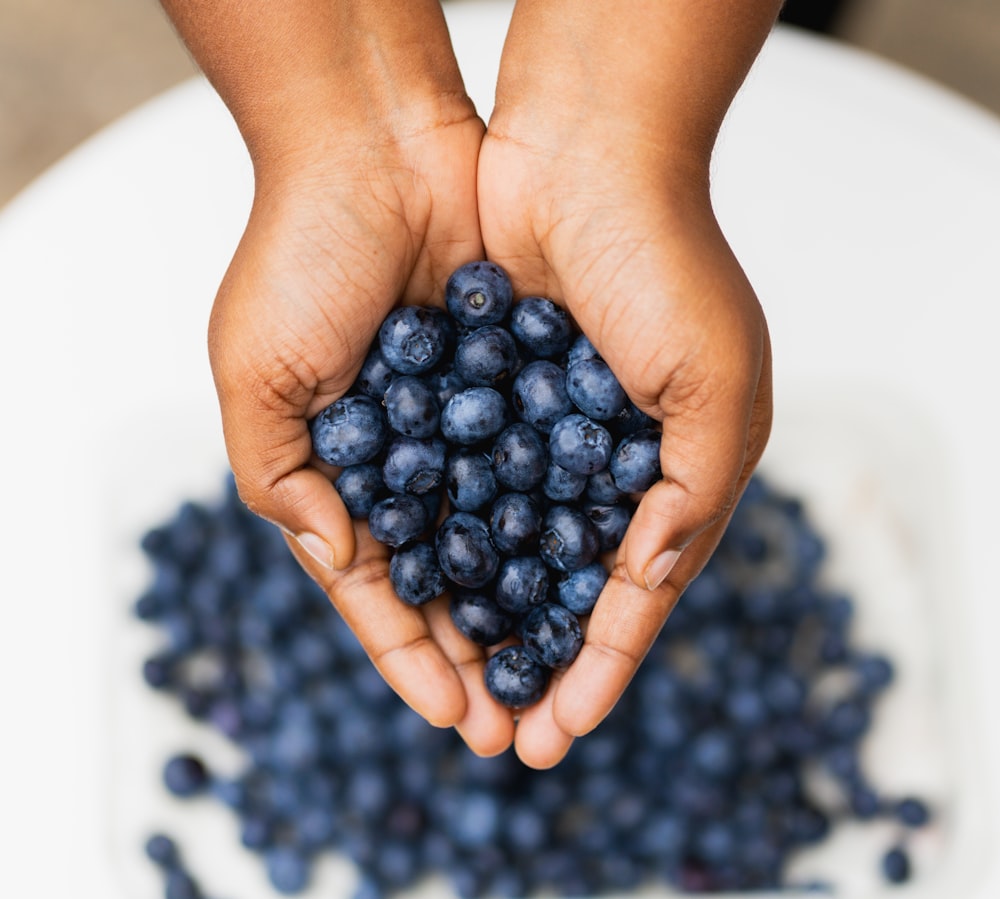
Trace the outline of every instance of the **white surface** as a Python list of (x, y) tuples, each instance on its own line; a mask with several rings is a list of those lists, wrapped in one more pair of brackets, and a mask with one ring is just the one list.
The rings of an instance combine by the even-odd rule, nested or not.
[[(882, 762), (887, 777), (912, 778), (948, 792), (934, 871), (898, 895), (992, 897), (1000, 895), (998, 844), (1000, 725), (995, 696), (1000, 680), (995, 643), (1000, 617), (994, 571), (1000, 442), (992, 391), (1000, 381), (996, 262), (1000, 233), (1000, 125), (983, 113), (910, 75), (828, 43), (781, 31), (772, 37), (729, 117), (716, 157), (715, 194), (722, 223), (765, 304), (775, 347), (777, 421), (766, 464), (785, 484), (816, 492), (817, 515), (837, 528), (838, 578), (872, 577), (861, 558), (881, 558), (875, 577), (895, 585), (872, 641), (918, 647), (915, 690), (935, 691), (941, 725), (926, 731), (927, 716), (896, 713), (892, 730), (911, 750)], [(0, 694), (6, 723), (0, 749), (0, 836), (4, 896), (110, 899), (127, 896), (115, 865), (113, 800), (129, 755), (115, 735), (116, 680), (134, 675), (115, 666), (122, 563), (135, 555), (116, 527), (139, 506), (155, 520), (171, 512), (179, 490), (213, 490), (223, 455), (203, 342), (209, 304), (244, 224), (252, 190), (248, 161), (227, 113), (204, 83), (195, 80), (147, 105), (90, 141), (39, 180), (0, 214), (0, 368), (5, 386), (3, 567), (7, 577), (0, 622)], [(450, 4), (452, 30), (470, 90), (482, 113), (488, 113), (507, 4)]]

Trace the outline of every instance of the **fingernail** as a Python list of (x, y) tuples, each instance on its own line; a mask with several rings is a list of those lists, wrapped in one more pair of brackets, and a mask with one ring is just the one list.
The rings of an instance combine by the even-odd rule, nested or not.
[(643, 576), (647, 589), (654, 590), (660, 586), (669, 574), (679, 557), (681, 550), (667, 550), (654, 557), (644, 571)]
[(319, 564), (329, 570), (334, 570), (336, 566), (335, 556), (332, 547), (324, 540), (315, 534), (304, 532), (294, 536), (294, 538), (304, 551)]

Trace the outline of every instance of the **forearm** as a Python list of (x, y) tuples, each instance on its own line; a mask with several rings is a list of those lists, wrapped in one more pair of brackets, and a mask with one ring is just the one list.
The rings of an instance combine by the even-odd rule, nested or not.
[(585, 121), (625, 144), (655, 143), (707, 163), (722, 119), (771, 28), (781, 5), (780, 0), (648, 0), (622, 3), (605, 0), (518, 0), (502, 59), (496, 111), (490, 130), (507, 128), (514, 121), (523, 126), (576, 132)]
[(164, 7), (197, 62), (231, 110), (256, 163), (273, 163), (309, 152), (324, 152), (327, 140), (344, 145), (352, 139), (370, 140), (371, 133), (416, 130), (467, 118), (471, 113), (438, 0), (412, 0), (404, 4), (387, 0), (340, 0), (331, 3), (314, 0), (222, 0), (208, 4), (199, 0), (162, 0)]

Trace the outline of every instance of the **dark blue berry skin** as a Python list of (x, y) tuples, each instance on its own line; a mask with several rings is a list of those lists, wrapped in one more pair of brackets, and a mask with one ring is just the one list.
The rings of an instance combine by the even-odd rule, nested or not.
[(433, 371), (421, 377), (433, 393), (437, 402), (439, 409), (443, 409), (446, 404), (454, 395), (470, 387), (452, 367)]
[(477, 261), (462, 266), (452, 273), (445, 286), (445, 303), (449, 312), (458, 323), (470, 327), (477, 327), (499, 323), (504, 320), (511, 308), (513, 300), (512, 286), (506, 273), (501, 267), (489, 262)]
[(382, 471), (383, 480), (391, 492), (421, 496), (438, 488), (444, 480), (446, 457), (446, 446), (441, 439), (419, 439), (397, 435), (391, 439), (388, 445)]
[(418, 377), (409, 375), (397, 377), (389, 386), (384, 395), (387, 420), (391, 429), (400, 434), (415, 438), (430, 438), (436, 435), (440, 419), (440, 410), (435, 393), (427, 383)]
[(561, 669), (568, 667), (576, 658), (583, 644), (583, 636), (581, 627), (576, 615), (563, 606), (550, 603), (544, 603), (531, 611), (524, 620), (521, 630), (523, 644), (537, 659), (550, 668)]
[(516, 616), (522, 616), (535, 607), (545, 602), (548, 592), (549, 581), (546, 566), (537, 556), (522, 556), (507, 558), (501, 563), (495, 588), (496, 603), (503, 609)]
[(475, 512), (492, 503), (498, 493), (498, 485), (489, 456), (482, 452), (472, 449), (462, 449), (451, 455), (447, 460), (445, 476), (445, 483), (451, 508), (455, 511)]
[(583, 506), (583, 510), (594, 526), (598, 535), (600, 552), (606, 552), (615, 550), (620, 546), (632, 517), (633, 511), (630, 505), (623, 503), (610, 505), (592, 504), (588, 503)]
[(627, 400), (622, 410), (607, 424), (617, 437), (621, 438), (645, 429), (655, 429), (656, 421), (638, 409), (631, 400)]
[(549, 433), (555, 423), (572, 412), (573, 406), (566, 390), (566, 379), (564, 370), (554, 363), (546, 360), (537, 360), (527, 364), (516, 377), (513, 384), (511, 400), (518, 417), (543, 433)]
[(380, 402), (396, 374), (386, 362), (376, 344), (370, 350), (349, 393), (355, 394), (363, 394)]
[(594, 607), (608, 579), (608, 573), (600, 562), (594, 562), (566, 575), (557, 585), (556, 596), (558, 603), (578, 616), (590, 614)]
[(385, 495), (386, 489), (380, 466), (370, 463), (364, 463), (343, 469), (335, 482), (335, 486), (351, 517), (358, 520), (368, 518), (373, 505)]
[(568, 368), (566, 386), (571, 400), (581, 412), (593, 419), (602, 421), (612, 419), (624, 409), (627, 401), (627, 396), (614, 374), (604, 361), (598, 358), (581, 360)]
[(390, 560), (389, 570), (390, 580), (395, 591), (401, 600), (410, 606), (420, 606), (441, 595), (446, 589), (446, 581), (433, 548), (428, 543), (416, 543), (397, 550)]
[(589, 476), (608, 467), (612, 452), (612, 439), (608, 430), (585, 415), (578, 413), (571, 413), (558, 421), (553, 427), (550, 435), (549, 446), (550, 456), (554, 462), (572, 473), (584, 476)]
[(511, 379), (519, 364), (518, 350), (513, 337), (508, 331), (496, 325), (488, 325), (472, 331), (459, 341), (456, 349), (454, 365), (456, 372), (471, 386), (500, 387)]
[(586, 360), (601, 359), (600, 355), (587, 336), (581, 334), (572, 343), (567, 354), (566, 361), (567, 370), (575, 364)]
[(858, 679), (860, 691), (867, 695), (872, 695), (881, 691), (890, 685), (894, 677), (894, 669), (890, 660), (883, 655), (866, 655), (856, 660), (852, 666)]
[(458, 393), (449, 400), (442, 410), (441, 421), (441, 431), (446, 440), (454, 444), (471, 445), (493, 438), (503, 429), (506, 423), (506, 404), (502, 396), (494, 389), (485, 387), (472, 387)]
[(910, 796), (899, 801), (895, 806), (894, 813), (898, 821), (907, 827), (918, 828), (925, 826), (930, 821), (930, 813), (926, 803), (919, 799)]
[(542, 483), (547, 465), (547, 457), (545, 441), (536, 429), (529, 424), (522, 422), (508, 426), (497, 437), (490, 452), (496, 478), (498, 482), (509, 490), (520, 492), (529, 492)]
[(905, 850), (900, 847), (894, 847), (884, 854), (881, 863), (881, 867), (884, 878), (891, 884), (900, 884), (909, 880), (911, 875), (911, 865), (909, 857)]
[(397, 373), (414, 375), (429, 371), (442, 359), (450, 337), (442, 321), (439, 310), (416, 306), (405, 306), (392, 310), (382, 324), (378, 332), (379, 348), (386, 363)]
[(566, 312), (550, 300), (542, 297), (526, 297), (514, 305), (512, 310), (510, 329), (516, 339), (540, 360), (559, 356), (568, 350), (572, 337), (572, 325)]
[(614, 484), (610, 471), (605, 470), (589, 476), (585, 492), (586, 498), (593, 503), (601, 505), (613, 505), (628, 496)]
[(388, 546), (397, 547), (416, 539), (424, 532), (429, 522), (427, 510), (420, 498), (407, 495), (394, 495), (375, 503), (369, 515), (369, 529), (375, 540)]
[(470, 640), (482, 646), (492, 646), (504, 640), (512, 631), (514, 619), (510, 613), (501, 608), (494, 598), (484, 593), (465, 591), (455, 591), (450, 602), (450, 614), (455, 627)]
[(581, 496), (587, 484), (587, 477), (569, 471), (554, 462), (550, 461), (541, 485), (543, 492), (547, 498), (555, 502), (569, 502), (575, 500)]
[(638, 493), (648, 490), (661, 476), (659, 458), (661, 435), (658, 431), (650, 429), (638, 431), (622, 440), (614, 450), (609, 465), (609, 469), (616, 486), (626, 493)]
[(196, 756), (183, 752), (168, 759), (163, 770), (163, 782), (167, 789), (172, 795), (182, 798), (189, 798), (200, 794), (207, 790), (209, 783), (209, 774), (202, 760)]
[(203, 894), (195, 881), (188, 872), (180, 868), (172, 868), (166, 872), (166, 876), (164, 888), (164, 899), (202, 899)]
[(363, 395), (342, 397), (321, 411), (309, 424), (313, 448), (318, 457), (329, 464), (343, 467), (369, 462), (381, 450), (389, 431), (387, 420), (381, 405), (371, 398)]
[(485, 683), (488, 691), (497, 702), (509, 708), (524, 708), (532, 705), (539, 701), (547, 686), (550, 675), (549, 669), (535, 659), (533, 655), (522, 646), (509, 646), (499, 651), (488, 660), (485, 667)]
[(549, 509), (544, 518), (542, 532), (539, 542), (539, 553), (544, 563), (557, 570), (567, 572), (575, 571), (594, 561), (599, 551), (599, 536), (593, 525), (583, 512), (573, 507), (558, 504)]
[(482, 587), (495, 577), (499, 566), (499, 557), (490, 537), (486, 523), (470, 513), (456, 512), (446, 518), (436, 532), (435, 543), (439, 563), (448, 578), (458, 585), (471, 588)]
[(269, 881), (278, 892), (284, 895), (292, 895), (302, 892), (309, 883), (310, 867), (307, 858), (301, 853), (291, 847), (279, 846), (268, 851), (265, 855), (265, 863)]
[(541, 532), (542, 514), (538, 504), (528, 495), (520, 493), (508, 493), (500, 496), (493, 504), (490, 516), (490, 532), (494, 544), (499, 551), (507, 555), (518, 555), (536, 550)]
[(180, 860), (177, 846), (173, 839), (161, 832), (150, 836), (146, 841), (144, 848), (146, 856), (157, 865), (164, 868), (174, 867), (178, 865)]

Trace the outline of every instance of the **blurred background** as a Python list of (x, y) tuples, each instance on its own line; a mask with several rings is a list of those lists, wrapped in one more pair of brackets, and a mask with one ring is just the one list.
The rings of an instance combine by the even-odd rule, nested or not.
[[(196, 72), (156, 0), (0, 0), (0, 205), (89, 135), (150, 97), (190, 76)], [(1000, 114), (1000, 3), (995, 0), (788, 0), (783, 17), (793, 25), (831, 33), (835, 38), (867, 49), (925, 75)]]

